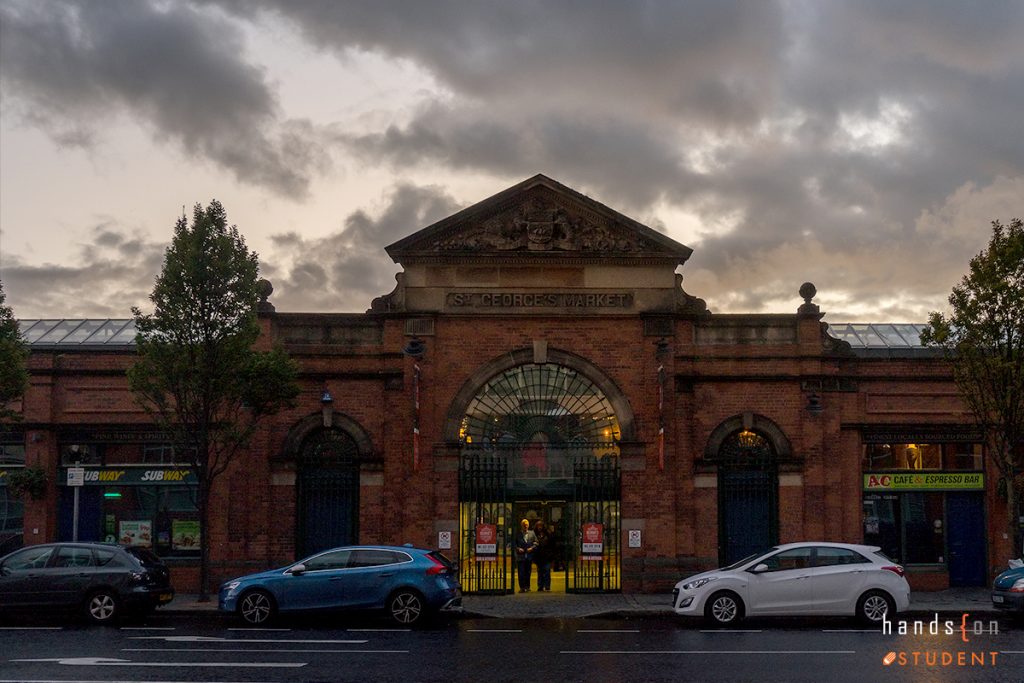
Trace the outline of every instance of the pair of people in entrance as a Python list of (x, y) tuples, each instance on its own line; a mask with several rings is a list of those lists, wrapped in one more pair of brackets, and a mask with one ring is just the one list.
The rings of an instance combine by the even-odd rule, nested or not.
[(553, 559), (553, 540), (542, 519), (536, 522), (534, 529), (530, 529), (530, 521), (524, 518), (520, 523), (520, 529), (516, 536), (515, 543), (517, 562), (517, 570), (520, 592), (526, 592), (530, 591), (532, 564), (537, 563), (538, 585), (538, 591), (550, 591), (551, 579), (551, 563)]

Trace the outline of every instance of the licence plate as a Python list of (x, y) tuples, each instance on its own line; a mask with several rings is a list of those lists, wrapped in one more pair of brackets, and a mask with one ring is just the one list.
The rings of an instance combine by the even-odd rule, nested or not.
[(993, 603), (1002, 603), (1005, 601), (1004, 600), (1003, 596), (995, 595), (992, 598)]
[(160, 594), (158, 600), (162, 603), (166, 602), (170, 602), (173, 598), (173, 594), (169, 593), (163, 593), (165, 594)]

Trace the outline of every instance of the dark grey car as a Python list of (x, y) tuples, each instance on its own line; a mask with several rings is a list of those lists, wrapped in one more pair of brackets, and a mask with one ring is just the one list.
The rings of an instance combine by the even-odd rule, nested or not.
[(25, 547), (0, 558), (0, 614), (18, 610), (77, 609), (89, 620), (95, 623), (112, 623), (125, 612), (144, 613), (172, 600), (174, 595), (167, 567), (148, 550), (111, 544), (87, 543), (51, 543)]

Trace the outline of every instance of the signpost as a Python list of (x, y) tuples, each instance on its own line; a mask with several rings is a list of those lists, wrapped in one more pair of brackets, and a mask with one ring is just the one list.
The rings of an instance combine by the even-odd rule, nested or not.
[(85, 484), (85, 469), (82, 467), (70, 467), (67, 471), (67, 480), (66, 485), (74, 488), (73, 513), (73, 536), (72, 540), (76, 542), (79, 540), (79, 520), (80, 488)]

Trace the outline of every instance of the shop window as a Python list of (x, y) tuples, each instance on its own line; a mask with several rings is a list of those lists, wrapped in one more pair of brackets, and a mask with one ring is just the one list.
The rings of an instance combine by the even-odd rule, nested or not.
[(0, 556), (19, 548), (23, 543), (23, 504), (21, 500), (8, 496), (6, 486), (0, 486)]
[(939, 470), (943, 468), (943, 446), (939, 444), (907, 443), (867, 444), (864, 448), (864, 466), (866, 470)]
[(91, 443), (87, 444), (74, 443), (61, 445), (61, 464), (66, 467), (79, 465), (86, 466), (107, 466), (157, 464), (162, 465), (189, 465), (191, 460), (188, 454), (169, 444), (116, 443), (104, 444)]
[(945, 533), (944, 494), (939, 492), (904, 492), (899, 494), (867, 495), (864, 499), (864, 539), (866, 544), (879, 546), (884, 554), (906, 564), (944, 564)]
[(61, 455), (61, 465), (65, 467), (73, 466), (92, 465), (103, 465), (103, 445), (99, 444), (85, 444), (73, 443), (71, 444), (63, 444), (60, 449)]
[(20, 466), (25, 464), (25, 446), (23, 440), (15, 442), (0, 442), (0, 466)]
[(945, 445), (945, 469), (960, 470), (983, 470), (982, 449), (982, 444), (965, 444), (956, 443)]
[(198, 555), (200, 539), (199, 516), (194, 498), (195, 492), (194, 487), (182, 486), (121, 486), (103, 488), (100, 519), (102, 526), (101, 538), (131, 546), (149, 549), (161, 557), (189, 557)]

